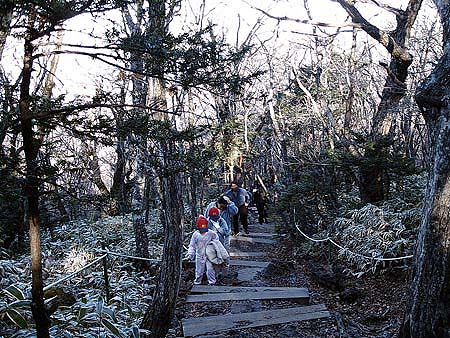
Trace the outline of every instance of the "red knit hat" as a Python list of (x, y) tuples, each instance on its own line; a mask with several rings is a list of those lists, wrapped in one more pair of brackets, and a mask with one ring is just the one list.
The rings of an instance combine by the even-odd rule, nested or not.
[(208, 212), (208, 216), (218, 216), (220, 215), (220, 211), (219, 209), (215, 207), (211, 207)]
[(208, 231), (208, 220), (203, 216), (199, 216), (196, 221), (197, 228), (200, 232), (204, 232)]

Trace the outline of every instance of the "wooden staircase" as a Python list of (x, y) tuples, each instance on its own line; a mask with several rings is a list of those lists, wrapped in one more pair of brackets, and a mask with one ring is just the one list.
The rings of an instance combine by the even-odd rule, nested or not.
[[(324, 304), (309, 305), (310, 297), (308, 289), (299, 287), (265, 286), (220, 286), (194, 285), (191, 290), (191, 294), (187, 296), (186, 303), (220, 302), (230, 301), (235, 302), (254, 300), (258, 301), (267, 300), (287, 300), (303, 305), (271, 310), (234, 313), (182, 319), (183, 332), (185, 337), (191, 337), (207, 335), (239, 329), (244, 329), (292, 322), (325, 318), (331, 316)], [(238, 281), (251, 282), (255, 276), (270, 264), (270, 262), (235, 259), (233, 258), (261, 258), (265, 256), (265, 252), (253, 251), (244, 252), (236, 249), (236, 243), (243, 242), (247, 244), (268, 245), (273, 245), (277, 243), (272, 233), (262, 232), (243, 236), (231, 237), (231, 266), (243, 266), (238, 272)]]

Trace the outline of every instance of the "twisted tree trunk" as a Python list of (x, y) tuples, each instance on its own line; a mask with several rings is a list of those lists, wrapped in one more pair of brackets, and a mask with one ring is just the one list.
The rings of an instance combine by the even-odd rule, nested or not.
[(360, 196), (362, 201), (370, 203), (377, 202), (385, 199), (389, 192), (389, 182), (387, 169), (385, 165), (389, 145), (388, 138), (390, 134), (395, 115), (394, 110), (406, 94), (406, 80), (408, 73), (408, 69), (413, 59), (407, 48), (411, 30), (423, 0), (410, 0), (406, 9), (402, 10), (386, 7), (396, 16), (397, 26), (392, 32), (383, 31), (365, 19), (356, 8), (353, 0), (333, 0), (340, 4), (348, 13), (354, 24), (358, 26), (374, 39), (378, 41), (391, 55), (390, 65), (382, 64), (385, 68), (387, 75), (379, 105), (373, 118), (370, 142), (364, 154), (364, 164), (360, 169)]

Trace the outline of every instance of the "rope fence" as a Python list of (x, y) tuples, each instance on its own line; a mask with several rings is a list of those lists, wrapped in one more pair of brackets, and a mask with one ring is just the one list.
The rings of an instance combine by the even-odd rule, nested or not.
[(405, 256), (390, 258), (384, 258), (367, 256), (359, 253), (354, 252), (349, 249), (344, 247), (336, 242), (331, 238), (329, 236), (325, 238), (321, 239), (315, 239), (309, 236), (303, 232), (300, 228), (298, 224), (295, 224), (296, 229), (298, 230), (300, 234), (311, 241), (318, 243), (323, 242), (329, 242), (340, 249), (351, 254), (352, 255), (370, 260), (379, 261), (394, 261), (398, 260), (409, 259), (413, 257), (413, 255), (409, 255)]
[(103, 250), (97, 250), (98, 252), (105, 253), (108, 255), (117, 256), (119, 257), (133, 259), (145, 261), (152, 262), (156, 263), (162, 261), (159, 259), (153, 259), (141, 257), (133, 256), (117, 253), (102, 249)]
[(51, 288), (64, 281), (68, 279), (85, 270), (93, 265), (99, 261), (103, 259), (108, 255), (106, 254), (98, 258), (93, 261), (85, 266), (74, 272), (64, 277), (63, 278), (52, 283), (43, 288), (44, 291), (46, 291)]
[(104, 254), (102, 255), (86, 265), (81, 268), (58, 280), (57, 280), (43, 288), (44, 292), (54, 287), (62, 282), (67, 280), (87, 269), (90, 267), (103, 260), (104, 275), (106, 292), (106, 298), (109, 299), (109, 286), (107, 268), (107, 260), (108, 256), (116, 256), (131, 259), (151, 262), (156, 263), (162, 261), (159, 259), (153, 259), (122, 254), (110, 251), (104, 248), (96, 251)]

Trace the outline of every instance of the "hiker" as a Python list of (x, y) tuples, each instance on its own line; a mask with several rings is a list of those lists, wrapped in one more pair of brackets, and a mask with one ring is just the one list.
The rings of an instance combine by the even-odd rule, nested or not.
[(229, 253), (229, 237), (231, 230), (226, 221), (222, 218), (220, 214), (220, 210), (216, 207), (211, 207), (208, 211), (208, 228), (213, 231), (217, 233), (219, 240)]
[(218, 235), (214, 232), (208, 230), (208, 220), (203, 216), (199, 216), (196, 221), (197, 230), (192, 235), (190, 242), (188, 251), (186, 255), (188, 256), (190, 260), (195, 260), (196, 265), (195, 270), (195, 276), (194, 285), (200, 285), (206, 269), (206, 275), (209, 285), (214, 285), (216, 281), (215, 271), (213, 263), (207, 259), (206, 250), (207, 245), (212, 241), (219, 241)]
[(267, 213), (266, 209), (267, 203), (267, 198), (264, 192), (259, 190), (260, 189), (256, 188), (254, 189), (253, 190), (253, 201), (257, 209), (258, 213), (258, 220), (260, 224), (267, 223)]
[(235, 236), (239, 235), (239, 218), (244, 230), (247, 235), (249, 233), (248, 226), (248, 206), (251, 200), (251, 195), (246, 189), (239, 187), (237, 182), (233, 181), (230, 185), (230, 188), (224, 195), (230, 198), (238, 208), (238, 213), (233, 216), (232, 215), (233, 233)]
[[(213, 201), (208, 204), (205, 209), (205, 214), (204, 212), (205, 217), (208, 217), (208, 213), (211, 208), (214, 207), (218, 208), (220, 210), (220, 214), (221, 218), (223, 218), (227, 224), (229, 230), (230, 229), (231, 230), (232, 217), (238, 213), (238, 209), (234, 202), (231, 201), (229, 197), (225, 196), (220, 196), (217, 201)], [(228, 247), (229, 249), (229, 245), (228, 243)]]

